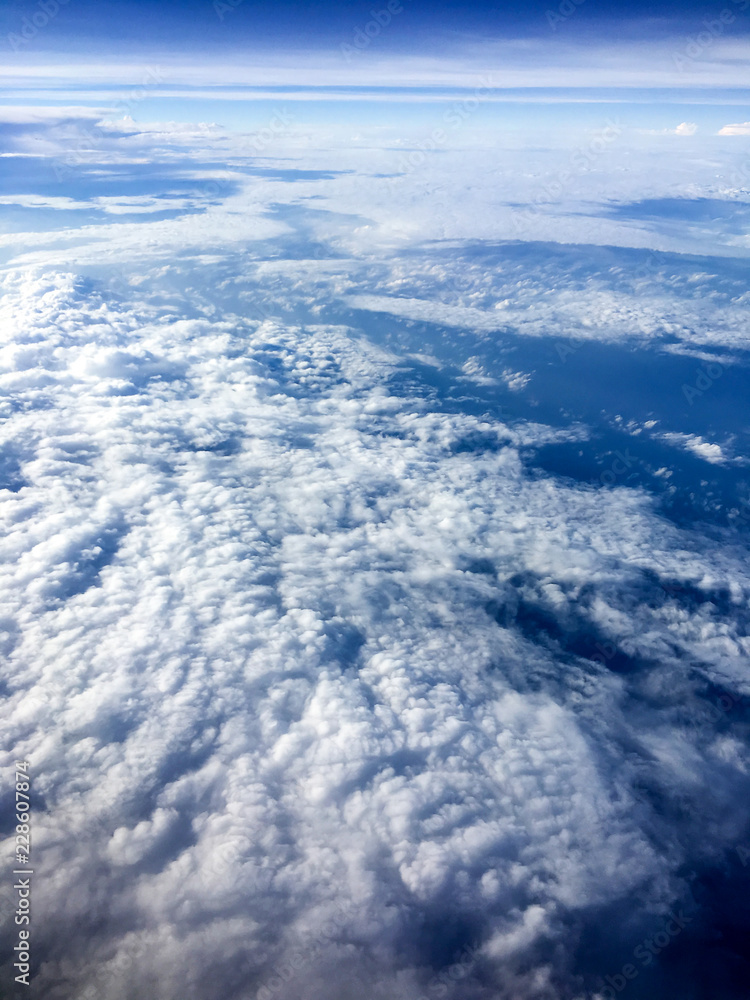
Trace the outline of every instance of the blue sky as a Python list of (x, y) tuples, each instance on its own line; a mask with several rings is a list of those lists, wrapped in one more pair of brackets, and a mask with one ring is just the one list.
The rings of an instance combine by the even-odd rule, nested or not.
[[(86, 0), (70, 0), (60, 5), (58, 36), (84, 47), (93, 43), (121, 46), (130, 39), (141, 45), (191, 45), (205, 51), (206, 45), (227, 43), (221, 27), (231, 22), (232, 43), (261, 47), (268, 45), (290, 47), (328, 46), (385, 4), (346, 0), (336, 3), (302, 3), (285, 0), (270, 5), (252, 0), (225, 2), (210, 0), (127, 0), (109, 5)], [(699, 30), (706, 19), (716, 18), (724, 8), (742, 12), (744, 0), (727, 0), (723, 4), (691, 3), (606, 2), (602, 0), (582, 0), (568, 5), (538, 0), (521, 5), (513, 3), (418, 2), (405, 0), (399, 13), (399, 38), (390, 42), (396, 48), (407, 48), (417, 37), (423, 44), (445, 42), (455, 33), (481, 34), (486, 37), (541, 37), (561, 25), (546, 15), (550, 11), (575, 22), (577, 31), (605, 36), (616, 24), (618, 31), (644, 37)], [(39, 10), (38, 0), (10, 0), (2, 14), (3, 32), (10, 31)], [(231, 7), (240, 15), (231, 17)], [(49, 40), (44, 47), (56, 47)]]
[[(750, 81), (745, 55), (750, 31), (749, 0), (726, 0), (726, 4), (618, 4), (587, 0), (581, 3), (485, 4), (392, 4), (392, 15), (366, 3), (319, 4), (191, 1), (187, 3), (128, 2), (108, 4), (71, 0), (67, 3), (14, 0), (0, 12), (0, 39), (6, 50), (0, 71), (5, 87), (4, 103), (105, 104), (146, 83), (146, 93), (131, 113), (137, 121), (152, 116), (187, 120), (196, 113), (234, 128), (252, 124), (253, 112), (239, 113), (230, 101), (306, 100), (309, 120), (355, 115), (376, 122), (387, 116), (413, 120), (417, 103), (430, 93), (452, 97), (491, 80), (491, 102), (546, 101), (559, 105), (553, 121), (565, 125), (577, 119), (576, 106), (608, 100), (666, 108), (679, 105), (715, 106), (712, 124), (720, 129), (729, 107), (745, 105)], [(650, 112), (640, 117), (643, 127), (658, 127), (662, 119)], [(504, 110), (501, 119), (512, 123), (519, 111)], [(348, 110), (330, 105), (333, 100), (350, 102)], [(366, 102), (354, 110), (350, 101), (358, 97)]]
[[(338, 48), (380, 11), (382, 24), (387, 4), (358, 2), (261, 4), (253, 0), (168, 0), (133, 0), (104, 4), (87, 0), (46, 0), (9, 0), (0, 13), (0, 31), (9, 50), (13, 53), (12, 35), (23, 38), (18, 54), (28, 56), (42, 52), (74, 55), (131, 54), (152, 51), (173, 52), (211, 60), (227, 51), (327, 51)], [(436, 3), (392, 2), (392, 19), (376, 40), (380, 49), (401, 53), (457, 51), (468, 43), (518, 39), (546, 41), (563, 47), (578, 40), (625, 43), (630, 40), (675, 40), (695, 36), (713, 25), (713, 42), (748, 35), (748, 0), (728, 0), (722, 3), (610, 3), (599, 0), (534, 1), (526, 4)], [(530, 60), (539, 48), (529, 49)]]

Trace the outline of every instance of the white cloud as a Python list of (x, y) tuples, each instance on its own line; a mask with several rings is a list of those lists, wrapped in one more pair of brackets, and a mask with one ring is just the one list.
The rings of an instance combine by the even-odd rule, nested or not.
[(668, 432), (659, 435), (663, 440), (689, 451), (708, 462), (714, 464), (724, 464), (729, 460), (720, 445), (706, 441), (701, 436), (674, 432)]
[(653, 129), (639, 129), (639, 132), (644, 135), (667, 135), (690, 136), (694, 135), (699, 130), (696, 123), (683, 122), (673, 128)]
[(528, 384), (531, 379), (531, 374), (518, 371), (516, 372), (509, 368), (504, 370), (501, 374), (502, 379), (511, 391), (518, 392), (524, 389)]
[[(666, 752), (687, 737), (676, 719), (701, 710), (674, 649), (706, 654), (707, 671), (742, 684), (743, 639), (724, 615), (682, 610), (678, 636), (671, 601), (641, 602), (640, 572), (750, 591), (745, 569), (729, 549), (702, 553), (652, 514), (646, 497), (632, 490), (590, 491), (524, 475), (516, 448), (530, 431), (437, 411), (387, 389), (397, 359), (350, 337), (346, 328), (249, 322), (236, 315), (190, 319), (146, 304), (110, 302), (66, 274), (7, 276), (3, 389), (24, 405), (8, 411), (6, 435), (19, 451), (24, 486), (2, 497), (8, 524), (3, 578), (10, 692), (3, 734), (28, 759), (51, 812), (35, 813), (38, 876), (50, 917), (82, 927), (106, 883), (109, 929), (88, 945), (78, 936), (61, 948), (39, 925), (40, 990), (67, 979), (73, 996), (104, 982), (113, 1000), (135, 988), (205, 998), (232, 994), (231, 968), (255, 991), (300, 954), (286, 996), (322, 997), (356, 965), (372, 991), (414, 997), (435, 974), (409, 929), (423, 912), (463, 914), (491, 986), (484, 992), (470, 970), (453, 995), (555, 996), (553, 964), (543, 988), (526, 978), (525, 963), (547, 941), (564, 939), (567, 914), (629, 897), (645, 908), (667, 908), (680, 890), (672, 872), (689, 841), (665, 856), (647, 831), (654, 818), (636, 788), (644, 775), (666, 789), (725, 805), (740, 792), (739, 777), (711, 788), (712, 751), (688, 763)], [(546, 646), (520, 627), (519, 600), (565, 622), (579, 616), (607, 642), (629, 647), (672, 679), (677, 708), (628, 717), (622, 679), (592, 659)], [(613, 762), (604, 746), (623, 726), (637, 746), (645, 722), (665, 748), (652, 762)], [(723, 810), (696, 812), (703, 850), (719, 850), (734, 828), (700, 821)], [(455, 446), (471, 439), (485, 442), (477, 452)], [(322, 938), (322, 922), (346, 913)]]
[(98, 120), (105, 110), (85, 105), (62, 106), (2, 105), (0, 109), (0, 124), (33, 125), (41, 125), (54, 124), (66, 119), (89, 120)]
[[(453, 38), (451, 44), (438, 45), (429, 52), (392, 52), (386, 44), (347, 61), (339, 48), (303, 51), (226, 49), (218, 57), (208, 54), (201, 61), (188, 60), (179, 52), (154, 51), (150, 65), (148, 51), (140, 49), (138, 60), (115, 51), (97, 60), (68, 53), (38, 59), (8, 60), (0, 71), (18, 89), (25, 87), (54, 88), (64, 93), (66, 88), (93, 88), (115, 84), (136, 88), (145, 85), (158, 92), (160, 84), (189, 87), (197, 98), (220, 96), (219, 88), (236, 86), (273, 87), (385, 86), (406, 88), (421, 87), (474, 88), (483, 76), (491, 75), (497, 88), (578, 87), (590, 91), (600, 87), (647, 88), (652, 87), (741, 88), (748, 85), (745, 65), (746, 37), (717, 38), (701, 53), (699, 77), (692, 67), (686, 72), (675, 59), (674, 40), (616, 38), (612, 40), (570, 37), (562, 40), (559, 33), (529, 38)], [(341, 43), (351, 43), (355, 25), (351, 37), (342, 37)]]
[(718, 133), (720, 135), (746, 135), (750, 134), (750, 122), (743, 123), (729, 124), (720, 129)]
[[(532, 240), (642, 248), (663, 252), (733, 255), (746, 253), (745, 236), (720, 223), (686, 227), (677, 235), (674, 225), (603, 211), (603, 206), (637, 204), (647, 190), (652, 198), (741, 198), (742, 161), (720, 138), (711, 139), (724, 176), (737, 183), (718, 185), (710, 157), (686, 158), (680, 150), (640, 149), (643, 139), (625, 132), (602, 144), (603, 127), (552, 140), (549, 149), (530, 153), (522, 143), (501, 148), (470, 116), (461, 126), (447, 126), (444, 109), (436, 109), (433, 125), (444, 129), (445, 142), (429, 153), (430, 115), (412, 135), (406, 128), (362, 128), (360, 140), (352, 143), (352, 127), (336, 126), (324, 138), (295, 120), (281, 128), (270, 111), (254, 131), (236, 134), (205, 125), (138, 124), (137, 128), (122, 122), (61, 119), (9, 134), (8, 149), (32, 157), (40, 174), (60, 184), (59, 194), (47, 193), (46, 198), (71, 197), (68, 207), (83, 204), (82, 189), (93, 210), (121, 214), (161, 209), (187, 213), (181, 218), (161, 221), (162, 233), (128, 222), (128, 228), (97, 226), (58, 231), (59, 251), (55, 257), (48, 236), (30, 225), (31, 232), (8, 232), (1, 240), (15, 252), (11, 263), (66, 267), (71, 243), (78, 245), (76, 260), (94, 263), (104, 255), (124, 259), (123, 247), (168, 257), (176, 248), (200, 253), (233, 232), (240, 243), (283, 233), (281, 222), (270, 217), (270, 205), (292, 205), (321, 210), (310, 222), (320, 240), (334, 240), (343, 253), (361, 255), (374, 246), (384, 250), (436, 240)], [(117, 196), (102, 183), (117, 168), (145, 171), (148, 163), (158, 164), (163, 190), (138, 199), (127, 189)], [(5, 197), (40, 197), (24, 185), (20, 165)], [(310, 170), (291, 185), (279, 170)], [(616, 169), (626, 149), (630, 165), (627, 172)], [(503, 309), (495, 308), (497, 324), (506, 319)], [(358, 217), (358, 225), (350, 224), (346, 216)], [(474, 149), (467, 167), (466, 148)], [(496, 303), (481, 302), (485, 312)], [(497, 303), (509, 297), (505, 289)]]
[[(638, 280), (612, 250), (595, 275), (580, 248), (500, 254), (491, 269), (460, 241), (483, 224), (496, 237), (507, 217), (476, 180), (497, 152), (476, 152), (477, 173), (460, 175), (466, 152), (446, 153), (444, 216), (424, 193), (438, 176), (430, 165), (394, 190), (376, 177), (396, 154), (297, 132), (266, 176), (232, 145), (229, 186), (212, 191), (210, 161), (230, 138), (217, 131), (113, 126), (99, 140), (116, 159), (86, 162), (76, 194), (6, 193), (2, 203), (32, 212), (60, 211), (62, 229), (9, 235), (0, 304), (0, 408), (3, 430), (0, 642), (5, 656), (4, 767), (27, 755), (44, 805), (34, 811), (35, 874), (42, 903), (34, 929), (39, 993), (123, 1000), (135, 994), (189, 1000), (419, 998), (464, 948), (461, 976), (445, 981), (448, 1000), (556, 1000), (583, 988), (570, 971), (580, 929), (609, 913), (614, 947), (629, 932), (610, 916), (619, 905), (636, 928), (690, 893), (680, 872), (703, 860), (718, 861), (738, 840), (747, 793), (747, 753), (705, 721), (707, 685), (748, 694), (747, 555), (729, 535), (710, 539), (670, 524), (641, 489), (579, 486), (526, 467), (523, 453), (542, 445), (585, 440), (586, 429), (475, 415), (421, 382), (401, 353), (391, 316), (440, 325), (416, 356), (439, 384), (448, 334), (463, 338), (461, 386), (535, 387), (512, 353), (493, 365), (481, 352), (506, 326), (528, 336), (716, 345), (747, 340), (743, 283), (669, 257)], [(72, 228), (64, 216), (82, 206), (118, 213), (142, 210), (143, 220)], [(724, 450), (687, 433), (673, 442), (717, 463)], [(155, 193), (123, 193), (113, 182), (128, 171), (153, 183)], [(53, 157), (80, 126), (63, 133), (44, 133)], [(161, 205), (187, 214), (149, 221), (147, 211)], [(660, 802), (685, 811), (685, 821), (672, 826)], [(106, 194), (93, 194), (98, 170), (107, 178)]]

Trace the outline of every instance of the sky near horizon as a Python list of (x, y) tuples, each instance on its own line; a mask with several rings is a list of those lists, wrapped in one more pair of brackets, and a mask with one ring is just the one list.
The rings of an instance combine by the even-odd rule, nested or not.
[(11, 0), (0, 13), (0, 32), (5, 50), (1, 74), (9, 85), (33, 90), (66, 83), (78, 93), (97, 86), (147, 85), (161, 95), (177, 87), (221, 98), (221, 87), (303, 87), (317, 93), (322, 87), (377, 88), (382, 98), (426, 88), (474, 89), (488, 74), (499, 101), (521, 88), (533, 100), (540, 88), (564, 93), (574, 100), (596, 100), (595, 89), (619, 89), (618, 100), (628, 100), (633, 89), (655, 92), (647, 100), (716, 103), (739, 102), (748, 83), (747, 46), (750, 28), (748, 0), (727, 0), (726, 5), (612, 3), (564, 0), (558, 5), (536, 2), (525, 5), (395, 2), (381, 6), (358, 3), (311, 4), (192, 0), (188, 3), (128, 0), (115, 4), (50, 0), (46, 3)]

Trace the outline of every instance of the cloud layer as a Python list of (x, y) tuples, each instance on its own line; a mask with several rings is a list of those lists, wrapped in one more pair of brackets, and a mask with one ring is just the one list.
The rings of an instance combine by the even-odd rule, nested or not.
[[(198, 130), (156, 130), (110, 140), (122, 166), (154, 189), (90, 194), (102, 160), (77, 167), (90, 189), (51, 195), (16, 186), (3, 200), (31, 213), (98, 209), (106, 218), (22, 234), (20, 251), (2, 271), (0, 374), (4, 534), (0, 634), (4, 655), (3, 772), (16, 758), (30, 760), (34, 785), (36, 991), (42, 998), (199, 1000), (446, 997), (450, 1000), (605, 998), (608, 981), (677, 906), (697, 915), (671, 949), (704, 950), (716, 924), (702, 888), (747, 838), (748, 572), (744, 536), (735, 528), (680, 527), (663, 517), (655, 496), (614, 476), (605, 488), (543, 471), (533, 458), (544, 447), (584, 447), (594, 428), (476, 412), (482, 386), (498, 384), (523, 400), (540, 377), (510, 358), (491, 371), (483, 352), (502, 324), (528, 336), (744, 349), (738, 281), (730, 267), (710, 274), (662, 257), (642, 280), (603, 267), (578, 290), (568, 258), (467, 267), (462, 280), (434, 243), (413, 181), (399, 257), (377, 179), (310, 145), (297, 161), (237, 162), (230, 171), (236, 186), (211, 190)], [(688, 427), (654, 432), (712, 469), (725, 452)], [(698, 997), (667, 957), (661, 981), (644, 968), (638, 987), (648, 1000), (667, 985)], [(394, 316), (439, 330), (420, 352), (400, 342)], [(462, 396), (451, 397), (440, 380), (459, 354)], [(152, 160), (141, 176), (131, 155), (139, 144)], [(162, 199), (176, 215), (152, 219), (147, 211)], [(139, 217), (112, 224), (127, 209)]]

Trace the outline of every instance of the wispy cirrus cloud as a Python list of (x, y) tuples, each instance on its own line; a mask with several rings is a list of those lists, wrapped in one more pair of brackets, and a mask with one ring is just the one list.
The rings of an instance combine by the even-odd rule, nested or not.
[(135, 85), (149, 68), (157, 65), (169, 87), (189, 86), (198, 94), (220, 93), (220, 87), (322, 87), (472, 88), (478, 78), (491, 74), (496, 88), (580, 88), (592, 91), (605, 87), (646, 88), (719, 88), (737, 90), (750, 84), (742, 59), (747, 43), (743, 37), (719, 38), (704, 55), (695, 75), (676, 68), (672, 56), (674, 40), (623, 39), (616, 44), (605, 39), (497, 39), (456, 42), (446, 51), (395, 52), (375, 45), (356, 61), (347, 61), (334, 49), (294, 52), (257, 50), (250, 61), (245, 54), (222, 45), (222, 51), (196, 62), (176, 52), (142, 49), (137, 60), (112, 53), (112, 57), (98, 61), (83, 57), (57, 57), (53, 53), (8, 61), (0, 70), (0, 76), (16, 87), (94, 87), (104, 84)]

